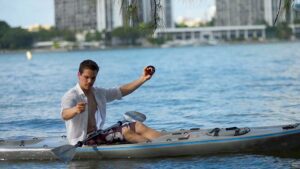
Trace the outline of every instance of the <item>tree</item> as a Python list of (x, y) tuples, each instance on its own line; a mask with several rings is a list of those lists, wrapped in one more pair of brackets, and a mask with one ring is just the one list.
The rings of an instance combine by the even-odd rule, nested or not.
[(178, 28), (187, 28), (188, 26), (186, 24), (182, 23), (175, 23), (175, 27)]
[(100, 32), (98, 31), (94, 32), (88, 32), (85, 37), (85, 40), (89, 42), (90, 41), (98, 41), (102, 40), (102, 36)]
[(141, 23), (133, 27), (126, 26), (117, 28), (112, 31), (112, 36), (119, 39), (126, 45), (137, 45), (137, 39), (142, 38), (147, 39), (151, 39), (151, 36), (153, 32), (152, 24), (150, 23)]
[(136, 45), (136, 41), (140, 36), (140, 34), (137, 28), (138, 27), (131, 27), (126, 26), (122, 27), (119, 27), (113, 30), (112, 32), (112, 36), (118, 38), (126, 45)]
[(33, 37), (30, 33), (23, 29), (18, 27), (19, 28), (13, 28), (8, 30), (2, 37), (0, 41), (0, 48), (9, 49), (20, 49), (31, 48), (33, 43)]
[(214, 16), (210, 21), (206, 23), (206, 26), (215, 26), (215, 20), (216, 20)]
[(33, 32), (34, 41), (51, 41), (55, 39), (62, 39), (68, 41), (76, 41), (75, 32), (68, 30), (59, 30), (56, 28), (52, 27), (49, 29), (45, 29), (41, 27), (40, 27), (38, 31), (37, 32)]
[(292, 35), (292, 30), (288, 25), (288, 23), (284, 22), (286, 23), (282, 23), (278, 24), (276, 31), (276, 36), (280, 39), (290, 39), (290, 38)]
[(53, 27), (48, 30), (49, 29), (45, 29), (41, 27), (40, 26), (39, 31), (35, 32), (33, 32), (34, 40), (35, 41), (50, 41), (54, 38), (59, 36), (59, 35), (58, 31), (54, 28)]
[[(137, 25), (133, 24), (129, 24), (131, 23), (135, 23), (139, 20), (138, 16), (139, 16), (138, 12), (139, 4), (140, 0), (132, 0), (130, 1), (126, 0), (122, 0), (121, 9), (121, 10), (126, 12), (124, 12), (125, 18), (124, 16), (125, 22), (125, 27), (134, 27)], [(152, 20), (149, 24), (152, 31), (152, 34), (158, 26), (158, 21), (160, 20), (159, 16), (159, 12), (161, 12), (162, 8), (160, 0), (153, 0), (153, 2), (151, 3), (153, 6), (152, 12), (153, 16), (152, 15)]]
[(4, 21), (0, 21), (0, 40), (1, 38), (10, 28), (10, 26)]
[(284, 0), (282, 5), (282, 0), (280, 0), (279, 3), (279, 8), (275, 17), (274, 24), (274, 26), (277, 22), (277, 18), (278, 20), (279, 15), (282, 15), (282, 11), (281, 7), (283, 6), (283, 9), (287, 11), (286, 14), (286, 16), (285, 16), (288, 20), (290, 19), (290, 15), (289, 14), (291, 10), (292, 3), (296, 1), (294, 0)]
[(69, 41), (75, 42), (76, 41), (75, 32), (69, 30), (65, 30), (59, 33), (63, 36), (63, 38), (64, 40)]
[(280, 23), (276, 25), (278, 26), (269, 26), (266, 28), (266, 32), (267, 38), (272, 38), (285, 39), (289, 39), (292, 35), (292, 30), (285, 21), (284, 23)]
[[(138, 16), (138, 10), (139, 4), (138, 6), (139, 0), (132, 0), (130, 1), (126, 0), (122, 0), (121, 10), (124, 11), (126, 23), (126, 26), (136, 26), (134, 25), (129, 25), (130, 21), (136, 20), (136, 19)], [(158, 26), (159, 16), (159, 12), (161, 12), (162, 8), (161, 4), (161, 0), (153, 0), (152, 6), (153, 4), (153, 9), (152, 13), (153, 13), (151, 25), (152, 32), (156, 31), (155, 30)], [(279, 0), (280, 3), (278, 11), (274, 24), (276, 24), (276, 22), (278, 17), (281, 13), (281, 7), (282, 5), (285, 10), (289, 11), (292, 3), (295, 0), (283, 0), (283, 2), (282, 4), (282, 0)], [(206, 26), (210, 26), (214, 25), (214, 20), (211, 20), (213, 21)], [(178, 25), (179, 27), (183, 25)]]
[(140, 23), (137, 28), (138, 33), (139, 31), (140, 37), (146, 38), (152, 35), (153, 31), (153, 26), (151, 22), (149, 23)]

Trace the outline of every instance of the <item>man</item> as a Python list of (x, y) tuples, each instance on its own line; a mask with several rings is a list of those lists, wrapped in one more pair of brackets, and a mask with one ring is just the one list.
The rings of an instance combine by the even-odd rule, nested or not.
[[(99, 70), (97, 63), (91, 60), (84, 60), (80, 65), (78, 75), (78, 82), (76, 86), (71, 89), (63, 96), (61, 106), (61, 117), (65, 120), (67, 132), (67, 137), (71, 145), (75, 145), (79, 141), (86, 139), (87, 135), (103, 127), (106, 115), (106, 103), (118, 99), (131, 93), (134, 91), (151, 78), (154, 72), (154, 68), (145, 68), (140, 78), (130, 83), (120, 86), (122, 87), (108, 89), (93, 87), (95, 81)], [(140, 122), (134, 122), (127, 125), (116, 128), (103, 135), (101, 135), (87, 143), (88, 145), (92, 145), (104, 143), (112, 143), (117, 141), (134, 143), (152, 140), (160, 136), (160, 133), (146, 126)]]

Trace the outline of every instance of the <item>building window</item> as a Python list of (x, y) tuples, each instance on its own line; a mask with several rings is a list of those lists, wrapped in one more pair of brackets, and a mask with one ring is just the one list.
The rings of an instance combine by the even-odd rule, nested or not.
[(185, 39), (191, 39), (191, 33), (190, 32), (186, 32), (185, 35)]
[(206, 40), (210, 39), (209, 38), (209, 34), (208, 36), (207, 34), (202, 37)]
[(258, 30), (257, 32), (256, 30), (257, 36), (258, 37), (262, 37), (262, 31)]
[(195, 32), (195, 39), (200, 39), (200, 32)]
[(176, 38), (177, 40), (181, 40), (182, 38), (182, 37), (181, 33), (176, 33)]
[(245, 34), (243, 30), (240, 30), (239, 33), (239, 38), (244, 38)]
[(248, 36), (249, 38), (253, 38), (254, 36), (253, 31), (249, 31), (248, 34)]

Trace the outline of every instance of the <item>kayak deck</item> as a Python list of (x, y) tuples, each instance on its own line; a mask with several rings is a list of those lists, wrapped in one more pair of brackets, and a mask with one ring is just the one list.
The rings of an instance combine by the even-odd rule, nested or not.
[[(300, 148), (299, 142), (300, 140), (300, 128), (299, 124), (293, 124), (291, 125), (265, 127), (245, 128), (227, 128), (203, 129), (195, 128), (188, 130), (181, 130), (170, 132), (162, 132), (163, 136), (151, 142), (140, 143), (136, 144), (119, 144), (111, 145), (89, 146), (80, 147), (76, 149), (75, 159), (123, 158), (138, 158), (161, 157), (181, 156), (192, 155), (205, 155), (227, 153), (268, 153), (288, 151), (292, 151), (296, 148)], [(51, 150), (56, 147), (68, 144), (66, 137), (62, 136), (63, 137), (46, 137), (42, 138), (32, 137), (13, 139), (0, 140), (0, 160), (56, 160), (57, 158)]]

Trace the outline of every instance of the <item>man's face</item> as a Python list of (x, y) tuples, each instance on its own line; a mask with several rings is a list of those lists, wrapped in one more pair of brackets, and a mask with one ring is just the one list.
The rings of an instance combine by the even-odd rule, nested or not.
[(96, 79), (97, 73), (99, 72), (95, 71), (94, 71), (90, 69), (84, 69), (82, 73), (78, 72), (79, 84), (82, 89), (82, 90), (87, 91), (91, 89)]

